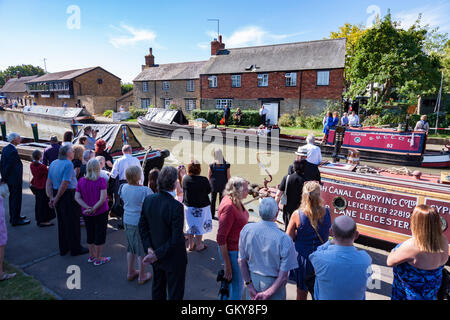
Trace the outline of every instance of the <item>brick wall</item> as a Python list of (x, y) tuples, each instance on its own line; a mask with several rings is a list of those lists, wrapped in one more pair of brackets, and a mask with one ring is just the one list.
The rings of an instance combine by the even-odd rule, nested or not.
[[(97, 96), (115, 97), (117, 98), (121, 96), (121, 87), (120, 80), (109, 73), (99, 68), (97, 68), (74, 79), (73, 83), (75, 96), (84, 96), (88, 95)], [(102, 84), (98, 84), (98, 79), (102, 79)]]

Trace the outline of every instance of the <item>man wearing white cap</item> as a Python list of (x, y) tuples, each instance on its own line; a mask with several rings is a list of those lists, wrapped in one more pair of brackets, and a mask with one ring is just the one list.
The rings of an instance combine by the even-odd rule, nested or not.
[[(321, 177), (320, 172), (317, 165), (307, 161), (308, 155), (308, 149), (304, 147), (299, 147), (297, 152), (294, 152), (297, 156), (296, 160), (305, 160), (305, 165), (304, 176), (305, 182), (308, 181), (317, 181), (321, 184)], [(293, 174), (294, 172), (294, 164), (290, 165), (288, 170), (288, 174)]]

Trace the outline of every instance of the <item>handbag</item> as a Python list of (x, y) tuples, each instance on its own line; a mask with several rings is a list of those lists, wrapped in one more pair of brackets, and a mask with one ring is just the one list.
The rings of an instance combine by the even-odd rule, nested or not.
[(120, 196), (121, 191), (124, 184), (121, 184), (118, 191), (118, 197), (114, 203), (112, 209), (111, 207), (111, 212), (117, 217), (123, 217), (124, 211), (124, 203)]
[(280, 199), (280, 204), (282, 205), (286, 205), (287, 203), (287, 190), (289, 178), (290, 177), (288, 174), (286, 181), (285, 187), (285, 191), (283, 193)]

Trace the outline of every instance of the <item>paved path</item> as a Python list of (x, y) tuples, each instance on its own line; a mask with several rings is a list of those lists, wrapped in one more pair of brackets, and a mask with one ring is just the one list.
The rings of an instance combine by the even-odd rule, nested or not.
[[(113, 257), (109, 264), (97, 267), (87, 263), (87, 255), (79, 257), (59, 256), (57, 233), (57, 226), (39, 229), (34, 222), (34, 197), (28, 187), (29, 164), (24, 161), (24, 188), (22, 214), (32, 219), (32, 224), (27, 226), (14, 228), (8, 225), (8, 243), (6, 249), (6, 261), (21, 268), (28, 274), (41, 281), (43, 285), (55, 293), (63, 299), (75, 300), (80, 299), (113, 299), (117, 300), (138, 299), (151, 299), (151, 282), (141, 286), (135, 281), (130, 283), (126, 279), (126, 239), (123, 231), (115, 229), (115, 219), (111, 219), (108, 229), (107, 242), (104, 248), (104, 255)], [(188, 267), (186, 281), (185, 299), (194, 300), (217, 300), (218, 285), (216, 281), (217, 272), (221, 267), (215, 240), (217, 229), (217, 221), (213, 221), (213, 232), (205, 236), (205, 241), (209, 248), (201, 253), (193, 252), (188, 252)], [(392, 281), (392, 269), (385, 266), (387, 251), (364, 247), (372, 257), (380, 281), (379, 289), (368, 290), (367, 299), (389, 299)], [(66, 285), (67, 280), (70, 275), (65, 272), (70, 265), (78, 265), (81, 270), (81, 290), (69, 290)], [(289, 300), (295, 299), (296, 291), (294, 283), (287, 283), (287, 296)], [(82, 243), (86, 245), (86, 232), (82, 227)]]

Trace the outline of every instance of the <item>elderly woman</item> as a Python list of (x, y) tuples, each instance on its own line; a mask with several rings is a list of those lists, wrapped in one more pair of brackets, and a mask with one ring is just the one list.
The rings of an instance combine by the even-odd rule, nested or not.
[(275, 222), (278, 214), (278, 204), (273, 198), (269, 197), (262, 200), (259, 206), (259, 213), (262, 221), (245, 225), (240, 234), (239, 247), (239, 263), (242, 276), (248, 288), (247, 299), (264, 300), (286, 300), (286, 285), (288, 278), (289, 271), (298, 267), (297, 256), (293, 243), (290, 237), (279, 229)]
[(221, 149), (214, 149), (214, 161), (209, 167), (209, 171), (208, 176), (212, 191), (211, 202), (211, 212), (213, 219), (215, 218), (216, 204), (217, 195), (219, 195), (219, 205), (222, 200), (223, 196), (223, 192), (225, 188), (226, 184), (230, 178), (230, 163), (226, 162), (223, 156)]
[(448, 259), (448, 241), (442, 231), (442, 224), (440, 216), (436, 208), (425, 205), (419, 205), (414, 210), (410, 218), (411, 226), (412, 238), (397, 246), (389, 255), (387, 259), (387, 266), (393, 267), (394, 280), (393, 280), (391, 300), (436, 300), (438, 292), (442, 282), (442, 271)]
[(224, 278), (228, 279), (231, 283), (230, 294), (229, 300), (241, 300), (243, 292), (243, 281), (238, 263), (239, 237), (240, 233), (244, 226), (248, 223), (249, 215), (242, 202), (248, 195), (248, 183), (245, 179), (238, 177), (231, 177), (225, 188), (224, 197), (218, 209), (219, 225), (217, 235), (217, 241), (219, 248), (219, 254), (224, 263)]
[(201, 164), (197, 161), (193, 160), (188, 166), (187, 171), (188, 175), (183, 178), (183, 202), (185, 209), (185, 216), (188, 229), (186, 233), (189, 235), (189, 251), (195, 251), (199, 252), (205, 250), (207, 247), (202, 241), (203, 234), (207, 233), (212, 231), (212, 221), (209, 196), (211, 189), (208, 179), (206, 177), (200, 176), (201, 170)]

